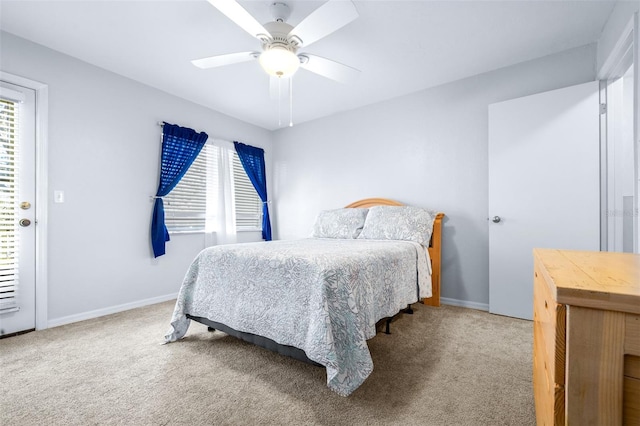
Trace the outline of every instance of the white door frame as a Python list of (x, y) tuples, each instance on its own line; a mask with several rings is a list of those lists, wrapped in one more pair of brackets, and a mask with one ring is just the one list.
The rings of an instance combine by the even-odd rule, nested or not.
[[(611, 52), (598, 72), (598, 78), (601, 82), (601, 103), (606, 103), (606, 89), (607, 81), (620, 73), (624, 57), (633, 49), (634, 84), (634, 111), (635, 115), (634, 126), (634, 186), (636, 218), (633, 222), (633, 235), (634, 253), (640, 253), (640, 216), (638, 212), (640, 208), (640, 125), (640, 23), (639, 12), (635, 12), (625, 27)], [(601, 126), (605, 126), (601, 131), (601, 146), (605, 150), (601, 164), (602, 168), (601, 182), (602, 200), (601, 211), (606, 213), (607, 205), (607, 185), (606, 154), (606, 118), (601, 118)], [(601, 237), (601, 250), (608, 250), (607, 235), (607, 217), (603, 214), (601, 221), (602, 230)]]
[(640, 12), (636, 12), (633, 19), (634, 27), (634, 87), (635, 91), (634, 96), (634, 105), (635, 117), (634, 128), (635, 172), (636, 216), (634, 223), (634, 253), (640, 253), (640, 238), (639, 234), (640, 224), (640, 217), (637, 213), (640, 209), (640, 183), (639, 185), (640, 173), (639, 169), (640, 167)]
[(36, 312), (35, 324), (36, 330), (46, 329), (48, 325), (48, 284), (47, 277), (48, 266), (47, 261), (48, 207), (48, 85), (43, 83), (8, 73), (0, 70), (0, 80), (19, 86), (34, 90), (36, 94), (36, 136), (36, 166), (35, 170), (36, 180), (36, 188), (35, 203), (36, 207), (35, 246), (35, 258), (36, 262), (35, 277), (35, 284), (36, 298), (35, 302)]

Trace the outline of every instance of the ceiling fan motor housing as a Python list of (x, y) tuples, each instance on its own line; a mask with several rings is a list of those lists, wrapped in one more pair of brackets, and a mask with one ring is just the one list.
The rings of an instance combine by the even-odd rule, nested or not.
[(270, 32), (270, 38), (267, 40), (263, 40), (263, 44), (262, 46), (265, 51), (273, 48), (283, 48), (290, 51), (295, 54), (302, 43), (299, 38), (295, 36), (289, 37), (289, 33), (294, 27), (284, 22), (275, 21), (264, 24), (264, 27)]

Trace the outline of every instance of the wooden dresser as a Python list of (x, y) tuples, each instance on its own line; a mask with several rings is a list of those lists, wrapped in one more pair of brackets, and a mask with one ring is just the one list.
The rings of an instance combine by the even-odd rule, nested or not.
[(640, 255), (619, 253), (534, 249), (534, 366), (533, 377), (537, 425), (640, 425)]

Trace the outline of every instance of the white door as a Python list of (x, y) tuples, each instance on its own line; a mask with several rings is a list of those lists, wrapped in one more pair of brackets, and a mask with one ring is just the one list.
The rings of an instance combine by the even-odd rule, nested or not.
[(527, 319), (533, 319), (533, 248), (548, 248), (590, 250), (600, 250), (599, 106), (597, 81), (489, 105), (489, 178), (490, 312), (503, 315)]
[(35, 143), (35, 91), (0, 81), (0, 281), (0, 336), (10, 334), (35, 328)]

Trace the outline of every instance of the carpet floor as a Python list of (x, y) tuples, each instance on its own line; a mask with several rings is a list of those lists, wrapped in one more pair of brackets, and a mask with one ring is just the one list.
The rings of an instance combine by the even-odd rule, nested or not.
[(535, 425), (532, 383), (532, 323), (469, 309), (445, 306), (438, 309), (416, 304), (413, 315), (401, 315), (392, 324), (391, 335), (380, 333), (368, 342), (374, 363), (374, 372), (350, 397), (342, 397), (327, 389), (325, 370), (259, 348), (193, 322), (184, 340), (161, 346), (173, 309), (173, 302), (167, 302), (103, 317), (0, 340), (0, 425), (412, 425)]

